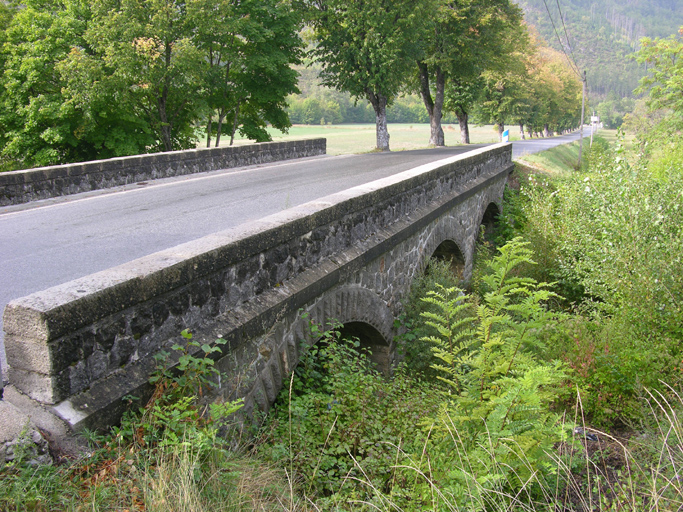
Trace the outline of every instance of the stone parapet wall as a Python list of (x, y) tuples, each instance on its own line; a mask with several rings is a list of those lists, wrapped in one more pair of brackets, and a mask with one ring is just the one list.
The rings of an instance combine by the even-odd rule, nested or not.
[[(254, 387), (260, 367), (272, 351), (262, 340), (285, 332), (285, 322), (293, 322), (300, 308), (316, 303), (330, 289), (347, 282), (353, 289), (337, 293), (339, 305), (350, 297), (361, 297), (359, 289), (372, 290), (376, 299), (364, 299), (368, 304), (379, 301), (386, 305), (384, 317), (397, 314), (410, 283), (402, 268), (407, 265), (392, 266), (379, 258), (402, 259), (391, 252), (408, 238), (418, 236), (437, 218), (461, 203), (493, 186), (497, 198), (511, 168), (511, 145), (501, 144), (430, 164), (354, 188), (101, 272), (10, 302), (4, 313), (5, 340), (10, 383), (37, 401), (53, 405), (62, 417), (77, 427), (100, 427), (115, 422), (123, 407), (121, 397), (142, 391), (155, 364), (153, 356), (182, 340), (179, 333), (188, 327), (202, 344), (221, 338), (228, 340), (218, 366), (232, 373), (222, 387), (223, 397), (250, 396), (260, 405)], [(476, 201), (464, 211), (471, 239), (484, 212)], [(322, 305), (315, 318), (345, 317), (338, 314)], [(383, 321), (377, 328), (384, 332), (392, 322)], [(277, 368), (291, 369), (291, 362)], [(362, 270), (377, 267), (377, 273)]]
[(297, 158), (324, 155), (326, 151), (326, 139), (310, 139), (298, 141), (261, 143), (239, 146), (230, 146), (140, 155), (79, 163), (0, 173), (0, 206), (24, 203), (37, 200), (108, 188), (155, 179), (177, 176)]

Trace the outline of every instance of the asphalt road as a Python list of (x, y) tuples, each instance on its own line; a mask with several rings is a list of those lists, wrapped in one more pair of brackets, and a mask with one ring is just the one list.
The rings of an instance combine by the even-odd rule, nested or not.
[[(517, 159), (527, 154), (531, 154), (546, 150), (559, 145), (579, 140), (579, 131), (571, 134), (543, 139), (530, 139), (523, 141), (519, 141), (513, 142), (513, 160)], [(590, 138), (590, 127), (584, 127), (584, 138)]]
[[(318, 157), (153, 181), (141, 184), (0, 208), (0, 311), (11, 300), (216, 232), (352, 187), (404, 171), (420, 165), (469, 151), (482, 145), (472, 145), (423, 150), (330, 157)], [(535, 152), (569, 141), (562, 136), (552, 139), (513, 143), (513, 156), (520, 151)], [(0, 364), (4, 375), (5, 362), (2, 323), (0, 318)]]

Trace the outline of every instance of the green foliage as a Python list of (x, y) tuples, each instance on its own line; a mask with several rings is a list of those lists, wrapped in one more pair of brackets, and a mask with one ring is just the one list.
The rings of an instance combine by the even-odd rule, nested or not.
[[(187, 510), (175, 508), (171, 500), (180, 500), (181, 506), (192, 506), (192, 510), (206, 510), (203, 505), (206, 501), (239, 507), (229, 495), (238, 487), (237, 481), (250, 471), (251, 461), (243, 460), (240, 472), (234, 461), (237, 457), (229, 452), (228, 419), (243, 406), (241, 401), (205, 404), (199, 400), (201, 395), (214, 386), (218, 372), (211, 357), (226, 341), (218, 339), (213, 346), (193, 342), (191, 333), (186, 330), (181, 333), (186, 343), (173, 346), (177, 357), (175, 371), (167, 370), (168, 352), (157, 357), (159, 367), (150, 380), (156, 390), (147, 405), (124, 415), (120, 425), (104, 436), (90, 432), (89, 439), (95, 446), (91, 455), (63, 466), (49, 465), (28, 465), (26, 452), (19, 452), (17, 458), (0, 473), (0, 507), (4, 510), (80, 510), (84, 505), (95, 510), (110, 509)], [(267, 482), (261, 495), (269, 494)], [(130, 403), (134, 403), (134, 397), (127, 397)]]
[(114, 429), (116, 435), (127, 442), (135, 442), (145, 449), (154, 449), (158, 446), (177, 445), (182, 442), (190, 442), (203, 450), (208, 450), (221, 444), (222, 440), (217, 437), (218, 430), (227, 419), (242, 407), (242, 399), (232, 402), (203, 404), (201, 399), (207, 391), (216, 387), (220, 372), (215, 368), (212, 354), (221, 352), (220, 346), (227, 342), (221, 339), (216, 340), (214, 345), (200, 344), (192, 339), (192, 334), (185, 329), (181, 334), (186, 344), (176, 344), (172, 348), (176, 353), (177, 361), (174, 367), (169, 365), (170, 353), (163, 351), (155, 356), (158, 364), (157, 370), (150, 378), (150, 383), (155, 386), (155, 392), (149, 403), (136, 414), (128, 414), (122, 421), (121, 426)]
[[(647, 70), (632, 59), (632, 55), (639, 46), (639, 40), (643, 37), (667, 37), (677, 31), (683, 11), (680, 2), (668, 0), (636, 0), (625, 2), (618, 0), (589, 1), (585, 0), (568, 0), (559, 3), (540, 0), (520, 0), (520, 4), (525, 10), (527, 22), (535, 27), (546, 41), (558, 51), (571, 49), (570, 55), (575, 59), (580, 70), (587, 70), (590, 99), (604, 98), (613, 93), (620, 98), (630, 96), (641, 78)], [(568, 42), (564, 32), (564, 26), (567, 31)]]
[(600, 102), (595, 105), (595, 112), (600, 117), (600, 121), (605, 128), (612, 129), (620, 128), (623, 124), (625, 115), (631, 113), (635, 108), (635, 101), (630, 98), (620, 98), (615, 93), (610, 93), (605, 100)]
[(412, 60), (419, 28), (419, 9), (424, 6), (419, 3), (405, 0), (395, 1), (380, 0), (370, 3), (359, 1), (321, 0), (312, 4), (311, 21), (318, 39), (318, 45), (312, 50), (312, 54), (323, 66), (321, 76), (323, 84), (349, 93), (355, 98), (366, 98), (372, 105), (377, 119), (377, 149), (389, 150), (389, 138), (386, 126), (386, 108), (398, 94), (405, 83), (406, 73)]
[[(298, 92), (296, 86), (298, 73), (291, 66), (300, 62), (302, 42), (298, 33), (301, 21), (301, 13), (288, 2), (253, 0), (238, 2), (228, 0), (218, 1), (196, 0), (189, 3), (189, 15), (198, 29), (197, 44), (206, 57), (208, 64), (205, 80), (205, 92), (208, 108), (207, 147), (210, 143), (215, 128), (217, 146), (220, 140), (224, 121), (228, 123), (231, 140), (237, 130), (243, 136), (260, 142), (271, 140), (266, 128), (268, 124), (285, 132), (291, 125), (285, 110), (287, 95)], [(214, 125), (214, 116), (218, 118)]]
[(683, 236), (681, 217), (683, 181), (683, 152), (678, 140), (666, 139), (649, 146), (647, 154), (631, 154), (619, 141), (615, 148), (609, 148), (604, 140), (597, 138), (587, 156), (584, 171), (547, 183), (534, 179), (522, 188), (524, 214), (521, 230), (543, 260), (539, 266), (549, 280), (557, 281), (555, 290), (565, 298), (565, 304), (574, 304), (581, 314), (566, 324), (552, 345), (554, 356), (563, 358), (575, 370), (574, 378), (586, 410), (596, 423), (608, 425), (635, 421), (644, 414), (642, 404), (643, 388), (661, 389), (661, 379), (674, 383), (680, 378), (675, 370), (681, 358), (678, 340), (682, 338), (683, 269), (681, 259)]
[(558, 415), (549, 411), (549, 406), (559, 397), (559, 386), (567, 376), (564, 366), (560, 362), (544, 363), (538, 355), (544, 347), (544, 334), (558, 318), (543, 305), (554, 295), (545, 283), (537, 283), (532, 279), (515, 275), (514, 270), (522, 264), (533, 264), (527, 244), (516, 238), (499, 249), (499, 254), (489, 262), (489, 274), (482, 278), (486, 290), (481, 300), (475, 300), (455, 288), (440, 288), (430, 292), (424, 300), (438, 307), (439, 313), (423, 313), (427, 324), (434, 328), (435, 334), (427, 338), (440, 362), (434, 366), (441, 372), (441, 379), (449, 385), (440, 420), (434, 428), (441, 430), (443, 443), (451, 443), (455, 434), (469, 458), (469, 467), (464, 470), (453, 470), (450, 476), (463, 492), (467, 488), (469, 479), (490, 473), (492, 461), (509, 469), (488, 483), (494, 488), (519, 489), (534, 472), (547, 473), (551, 468), (545, 452), (564, 436)]
[(79, 497), (77, 489), (69, 487), (66, 483), (63, 471), (51, 464), (40, 464), (30, 463), (31, 453), (29, 448), (34, 446), (26, 428), (21, 434), (14, 448), (14, 459), (0, 468), (0, 509), (9, 511), (30, 510), (39, 510), (43, 503), (55, 503), (64, 509), (77, 503)]
[(91, 159), (97, 155), (97, 144), (91, 137), (81, 113), (63, 100), (62, 88), (66, 85), (66, 79), (59, 70), (58, 63), (69, 57), (73, 47), (88, 48), (84, 36), (90, 14), (89, 5), (75, 0), (66, 2), (54, 10), (44, 9), (38, 2), (31, 2), (23, 9), (18, 10), (3, 35), (2, 59), (4, 66), (2, 85), (3, 101), (0, 121), (3, 127), (3, 140), (2, 157), (7, 160), (6, 168), (38, 166)]
[(398, 350), (403, 358), (406, 369), (410, 374), (418, 375), (429, 381), (435, 380), (437, 373), (432, 366), (435, 362), (430, 343), (424, 339), (429, 333), (430, 329), (423, 320), (422, 312), (437, 312), (438, 308), (430, 303), (420, 300), (438, 286), (445, 288), (456, 287), (459, 283), (454, 273), (450, 262), (437, 260), (432, 257), (423, 273), (413, 279), (410, 290), (410, 294), (405, 302), (404, 313), (395, 325), (403, 332), (397, 337)]
[[(673, 35), (668, 38), (654, 40), (646, 38), (641, 41), (642, 46), (636, 56), (638, 62), (647, 64), (652, 73), (642, 79), (639, 88), (635, 91), (639, 93), (648, 92), (648, 103), (651, 109), (656, 110), (664, 108), (672, 110), (678, 117), (683, 111), (683, 100), (681, 100), (683, 65), (681, 61), (681, 55), (683, 51), (683, 42), (680, 38)], [(679, 31), (679, 36), (683, 35), (683, 26)]]
[(389, 382), (373, 369), (367, 355), (359, 350), (359, 342), (340, 340), (336, 325), (324, 330), (314, 325), (311, 334), (322, 339), (306, 351), (292, 378), (289, 388), (282, 391), (275, 405), (274, 415), (262, 432), (259, 454), (288, 467), (306, 494), (327, 495), (325, 503), (345, 502), (351, 496), (362, 499), (372, 495), (372, 491), (361, 480), (378, 489), (391, 489), (395, 473), (393, 466), (397, 456), (397, 446), (414, 453), (426, 436), (418, 425), (420, 416), (436, 410), (437, 400), (427, 387), (400, 370)]
[[(453, 97), (478, 81), (481, 74), (488, 69), (501, 69), (509, 65), (510, 56), (523, 47), (527, 40), (521, 9), (508, 0), (460, 0), (456, 1), (439, 1), (432, 4), (425, 4), (424, 8), (433, 11), (433, 15), (424, 18), (422, 22), (419, 48), (416, 57), (419, 86), (413, 87), (420, 92), (429, 114), (432, 131), (429, 144), (444, 145), (444, 136), (440, 123), (447, 89), (452, 103), (457, 103), (461, 120), (466, 102), (463, 96)], [(456, 80), (456, 87), (446, 87), (452, 79)]]
[(258, 141), (268, 140), (267, 124), (285, 131), (290, 125), (286, 112), (286, 96), (296, 91), (297, 72), (290, 67), (301, 59), (300, 12), (287, 2), (267, 1), (222, 2), (157, 0), (145, 1), (66, 0), (58, 2), (30, 1), (15, 13), (4, 6), (0, 12), (1, 43), (0, 62), (3, 66), (0, 111), (2, 154), (5, 168), (27, 167), (105, 158), (162, 150), (166, 151), (196, 147), (198, 123), (218, 117), (218, 134), (226, 118), (231, 136), (236, 132)]
[[(287, 112), (292, 123), (313, 125), (318, 124), (363, 123), (372, 123), (376, 120), (373, 108), (366, 100), (355, 101), (347, 94), (317, 85), (315, 88), (308, 87), (300, 80), (299, 87), (311, 90), (310, 94), (293, 95), (289, 96)], [(387, 109), (387, 122), (392, 123), (427, 123), (429, 118), (422, 102), (415, 96), (398, 97)]]

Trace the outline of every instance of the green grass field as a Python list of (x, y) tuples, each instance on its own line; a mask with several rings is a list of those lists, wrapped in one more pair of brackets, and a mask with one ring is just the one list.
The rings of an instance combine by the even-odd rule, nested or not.
[[(288, 134), (284, 134), (278, 130), (271, 129), (271, 135), (274, 141), (298, 140), (312, 138), (325, 137), (327, 141), (327, 153), (331, 155), (365, 153), (373, 151), (376, 145), (375, 124), (343, 124), (322, 126), (312, 125), (295, 125), (291, 127)], [(390, 142), (391, 150), (395, 151), (428, 148), (430, 129), (428, 124), (389, 124)], [(481, 126), (470, 125), (470, 137), (472, 143), (491, 143), (498, 142), (498, 133), (493, 125)], [(458, 125), (447, 124), (443, 126), (447, 146), (460, 145), (460, 131)], [(519, 129), (512, 127), (510, 140), (519, 140)], [(234, 144), (247, 144), (251, 141), (244, 139), (236, 139)], [(224, 144), (230, 143), (228, 138)]]

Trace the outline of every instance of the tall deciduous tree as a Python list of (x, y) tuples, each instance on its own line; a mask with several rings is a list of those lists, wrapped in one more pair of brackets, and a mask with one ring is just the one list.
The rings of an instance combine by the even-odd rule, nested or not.
[(93, 7), (95, 20), (90, 26), (86, 38), (100, 55), (116, 89), (125, 92), (124, 102), (131, 107), (137, 115), (147, 120), (159, 142), (159, 149), (167, 151), (192, 147), (196, 144), (195, 125), (203, 108), (202, 90), (207, 64), (195, 40), (196, 26), (188, 15), (188, 4), (181, 0), (96, 0)]
[(231, 144), (236, 130), (249, 138), (260, 141), (271, 140), (266, 128), (267, 123), (281, 130), (285, 130), (291, 125), (285, 110), (287, 95), (298, 91), (296, 86), (298, 74), (291, 66), (299, 63), (302, 51), (302, 42), (298, 34), (302, 19), (301, 12), (288, 3), (275, 0), (191, 0), (189, 4), (192, 15), (196, 20), (198, 45), (209, 65), (206, 94), (209, 110), (207, 133), (207, 147), (213, 132), (213, 116), (217, 116), (216, 145), (219, 144), (225, 120), (229, 121)]
[(2, 124), (4, 135), (3, 157), (13, 162), (10, 166), (39, 166), (87, 159), (96, 153), (96, 148), (88, 141), (83, 129), (81, 115), (63, 103), (61, 90), (65, 83), (56, 65), (69, 54), (74, 46), (87, 47), (83, 39), (88, 16), (88, 7), (77, 1), (56, 2), (49, 10), (42, 9), (42, 2), (27, 1), (14, 17), (6, 31), (2, 53), (4, 62)]
[(0, 3), (0, 24), (3, 41), (0, 59), (4, 71), (0, 97), (0, 115), (3, 168), (12, 168), (61, 163), (155, 151), (195, 147), (199, 123), (217, 112), (221, 120), (230, 112), (231, 135), (237, 129), (251, 139), (268, 140), (267, 123), (284, 130), (289, 126), (285, 96), (296, 90), (296, 72), (289, 67), (300, 59), (301, 43), (298, 32), (301, 15), (287, 0), (94, 0), (25, 0), (14, 19), (6, 5)]
[(442, 112), (446, 95), (446, 87), (449, 80), (454, 80), (455, 84), (449, 88), (452, 95), (448, 106), (458, 108), (462, 134), (468, 140), (467, 117), (467, 106), (471, 102), (473, 89), (482, 72), (487, 69), (502, 69), (506, 64), (506, 55), (519, 50), (526, 37), (520, 8), (508, 0), (436, 0), (433, 6), (433, 15), (424, 18), (423, 31), (417, 62), (419, 81), (419, 90), (430, 118), (430, 145), (441, 146), (445, 145), (444, 134), (441, 126)]
[(525, 88), (519, 95), (518, 102), (512, 113), (512, 119), (522, 125), (526, 125), (531, 132), (542, 133), (546, 136), (577, 126), (580, 122), (581, 95), (582, 87), (578, 74), (569, 64), (565, 56), (559, 52), (548, 47), (543, 41), (534, 37), (533, 51), (525, 59), (527, 69)]
[(323, 84), (348, 92), (356, 98), (366, 98), (374, 109), (376, 120), (376, 147), (380, 150), (389, 150), (389, 137), (386, 115), (386, 107), (400, 91), (406, 79), (411, 64), (414, 60), (418, 28), (423, 14), (420, 0), (312, 0), (312, 22), (319, 40), (313, 54), (321, 61), (323, 68), (321, 75)]
[(446, 111), (454, 112), (458, 120), (459, 124), (461, 140), (461, 144), (470, 144), (469, 123), (469, 115), (476, 103), (481, 92), (482, 84), (481, 74), (474, 76), (458, 76), (451, 79), (446, 86), (445, 95), (444, 107)]

